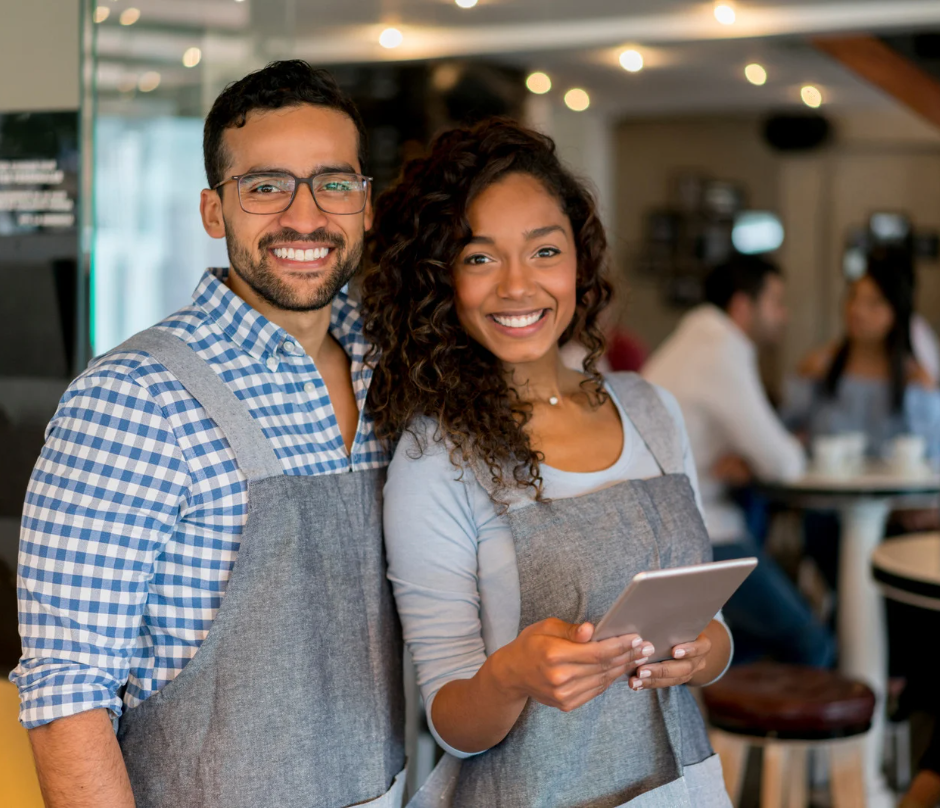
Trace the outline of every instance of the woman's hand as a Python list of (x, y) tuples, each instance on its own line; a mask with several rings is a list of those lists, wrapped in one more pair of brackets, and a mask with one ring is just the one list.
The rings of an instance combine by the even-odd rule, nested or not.
[(642, 665), (630, 679), (630, 686), (635, 690), (641, 690), (672, 687), (685, 684), (696, 685), (710, 684), (725, 668), (730, 657), (730, 639), (727, 629), (718, 620), (712, 620), (708, 627), (695, 641), (679, 645), (673, 648), (671, 659), (660, 662)]
[(553, 618), (532, 625), (523, 630), (516, 639), (492, 656), (500, 662), (494, 672), (502, 687), (519, 697), (531, 698), (545, 705), (567, 712), (574, 710), (601, 694), (617, 679), (633, 671), (647, 660), (653, 649), (637, 635), (625, 635), (598, 642), (590, 642), (595, 629), (591, 623), (572, 624)]

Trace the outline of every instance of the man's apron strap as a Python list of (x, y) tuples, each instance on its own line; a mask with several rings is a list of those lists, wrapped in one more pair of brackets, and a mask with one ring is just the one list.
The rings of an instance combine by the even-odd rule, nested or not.
[(138, 333), (116, 348), (113, 352), (144, 352), (168, 369), (203, 408), (222, 431), (231, 446), (238, 466), (250, 482), (282, 475), (283, 467), (258, 423), (251, 415), (247, 407), (221, 379), (209, 364), (195, 353), (190, 346), (168, 331), (158, 328), (151, 328)]

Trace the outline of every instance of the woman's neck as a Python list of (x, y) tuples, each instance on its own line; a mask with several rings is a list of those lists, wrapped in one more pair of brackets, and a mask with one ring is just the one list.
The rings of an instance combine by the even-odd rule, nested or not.
[(559, 351), (556, 350), (532, 362), (504, 365), (509, 385), (517, 392), (521, 400), (536, 403), (556, 403), (580, 391), (580, 384), (584, 377), (576, 371), (567, 368), (562, 361)]
[(887, 350), (882, 342), (871, 342), (855, 340), (849, 342), (849, 354), (846, 366), (846, 371), (854, 375), (878, 378), (888, 378), (890, 374), (890, 362)]

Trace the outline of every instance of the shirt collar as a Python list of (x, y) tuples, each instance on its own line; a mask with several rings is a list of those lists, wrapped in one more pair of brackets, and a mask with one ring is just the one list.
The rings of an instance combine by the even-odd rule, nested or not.
[(743, 330), (729, 317), (725, 311), (710, 303), (705, 303), (692, 310), (687, 316), (691, 324), (702, 323), (707, 327), (723, 334), (739, 349), (743, 351), (749, 356), (756, 356), (756, 346)]
[[(230, 340), (259, 361), (278, 354), (290, 337), (286, 331), (269, 320), (231, 291), (226, 283), (229, 272), (229, 268), (209, 268), (202, 276), (193, 294), (194, 303), (205, 312), (208, 317), (217, 324)], [(355, 363), (361, 362), (365, 353), (360, 312), (357, 306), (345, 291), (340, 291), (332, 302), (330, 331)]]

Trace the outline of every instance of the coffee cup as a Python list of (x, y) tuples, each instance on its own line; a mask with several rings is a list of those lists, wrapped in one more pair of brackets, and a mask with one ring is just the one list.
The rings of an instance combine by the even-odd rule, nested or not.
[(913, 475), (923, 472), (926, 467), (926, 441), (923, 437), (916, 435), (900, 435), (889, 442), (888, 449), (888, 465), (894, 473), (901, 475)]
[(859, 474), (863, 472), (865, 467), (865, 458), (868, 441), (867, 435), (863, 432), (849, 432), (840, 434), (843, 444), (845, 470), (848, 474)]
[(846, 452), (846, 443), (842, 435), (823, 435), (815, 438), (812, 443), (813, 451), (813, 467), (817, 474), (829, 477), (841, 477), (847, 474)]

